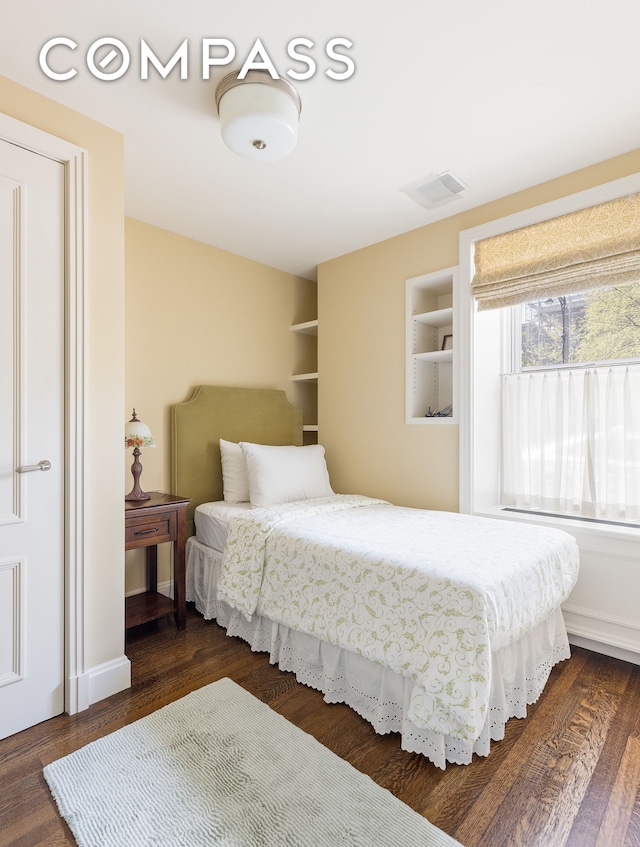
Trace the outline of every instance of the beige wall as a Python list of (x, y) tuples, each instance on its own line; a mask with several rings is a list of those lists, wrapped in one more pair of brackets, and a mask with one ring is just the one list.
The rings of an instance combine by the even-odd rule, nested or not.
[(87, 447), (86, 524), (86, 618), (87, 646), (86, 663), (90, 669), (115, 660), (124, 654), (124, 612), (122, 598), (124, 574), (122, 487), (123, 483), (121, 438), (124, 395), (124, 326), (123, 207), (124, 187), (123, 140), (122, 135), (0, 76), (0, 112), (88, 150), (89, 172), (88, 195), (89, 210), (88, 273), (89, 277), (87, 343), (88, 348), (86, 401), (88, 430)]
[[(304, 406), (304, 390), (292, 384), (290, 376), (300, 368), (298, 340), (290, 330), (291, 324), (312, 319), (316, 316), (316, 284), (230, 253), (129, 218), (125, 223), (126, 259), (126, 414), (135, 406), (140, 419), (149, 425), (159, 447), (142, 452), (142, 489), (171, 491), (170, 466), (170, 405), (188, 399), (197, 384), (214, 384), (285, 389), (292, 404)], [(137, 551), (127, 555), (127, 592), (143, 587), (142, 558)], [(126, 490), (131, 489), (131, 456), (126, 456)], [(160, 581), (168, 577), (165, 548), (165, 560), (160, 560)], [(190, 492), (176, 492), (187, 497)]]
[(319, 419), (320, 439), (326, 448), (332, 481), (336, 490), (384, 497), (398, 504), (448, 510), (458, 509), (458, 425), (405, 425), (405, 279), (458, 264), (458, 235), (464, 229), (640, 171), (640, 149), (535, 187), (322, 264), (318, 272), (319, 362)]

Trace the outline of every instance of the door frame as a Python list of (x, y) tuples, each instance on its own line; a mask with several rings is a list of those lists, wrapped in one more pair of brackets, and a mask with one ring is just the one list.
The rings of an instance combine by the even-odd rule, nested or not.
[(86, 547), (85, 514), (87, 409), (85, 404), (87, 357), (86, 339), (87, 319), (86, 307), (88, 282), (87, 265), (88, 172), (87, 151), (62, 139), (0, 113), (0, 139), (61, 163), (64, 168), (65, 201), (64, 222), (65, 255), (64, 284), (65, 307), (64, 312), (64, 537), (64, 672), (65, 680), (64, 707), (66, 712), (73, 714), (89, 707), (89, 698), (86, 659)]

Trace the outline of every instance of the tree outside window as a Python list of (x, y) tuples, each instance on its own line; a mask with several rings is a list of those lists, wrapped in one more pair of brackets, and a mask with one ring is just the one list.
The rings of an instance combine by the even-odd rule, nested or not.
[(574, 364), (640, 358), (640, 282), (619, 286), (614, 286), (527, 303), (522, 308), (521, 351), (521, 365), (523, 370)]

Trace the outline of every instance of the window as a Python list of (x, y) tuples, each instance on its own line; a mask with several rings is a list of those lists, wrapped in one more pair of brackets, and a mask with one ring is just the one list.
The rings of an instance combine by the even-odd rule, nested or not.
[(555, 297), (507, 308), (512, 328), (507, 338), (512, 340), (504, 360), (512, 362), (511, 370), (501, 377), (502, 407), (502, 480), (501, 503), (506, 507), (617, 522), (640, 522), (640, 282)]
[[(491, 285), (490, 295), (495, 302), (481, 304), (476, 291), (478, 243), (584, 210), (588, 218), (597, 212), (594, 206), (640, 192), (640, 173), (466, 230), (460, 234), (460, 320), (459, 345), (460, 377), (460, 508), (462, 512), (547, 521), (560, 520), (557, 516), (596, 520), (588, 525), (609, 534), (629, 532), (611, 523), (640, 525), (640, 407), (640, 285), (636, 270), (617, 280), (606, 278), (607, 266), (595, 273), (600, 289), (576, 284), (576, 267), (570, 271), (570, 286), (558, 291), (556, 267), (549, 269), (548, 285), (541, 288), (531, 275), (539, 270), (531, 262), (509, 294), (532, 283), (543, 294), (497, 303), (499, 281), (492, 266), (483, 281)], [(522, 440), (524, 425), (547, 429), (524, 461), (519, 451), (506, 443), (512, 432)], [(515, 454), (522, 476), (513, 483), (513, 468), (505, 456)], [(556, 480), (564, 467), (564, 487), (549, 493), (550, 478)], [(509, 378), (521, 388), (508, 393), (503, 383)], [(532, 413), (523, 414), (525, 397)], [(535, 463), (544, 459), (543, 473)], [(602, 450), (605, 446), (612, 448), (607, 457)]]

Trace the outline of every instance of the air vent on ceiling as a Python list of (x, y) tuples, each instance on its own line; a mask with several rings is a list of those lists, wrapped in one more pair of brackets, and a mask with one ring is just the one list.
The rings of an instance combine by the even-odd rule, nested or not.
[(429, 209), (443, 205), (454, 200), (460, 199), (460, 194), (469, 188), (457, 176), (449, 170), (439, 174), (431, 174), (424, 178), (404, 186), (400, 190), (406, 194), (419, 205)]

